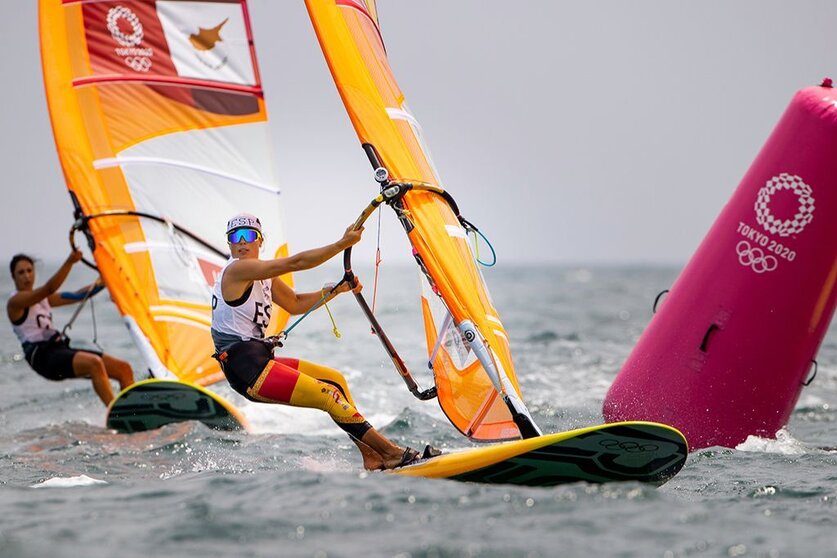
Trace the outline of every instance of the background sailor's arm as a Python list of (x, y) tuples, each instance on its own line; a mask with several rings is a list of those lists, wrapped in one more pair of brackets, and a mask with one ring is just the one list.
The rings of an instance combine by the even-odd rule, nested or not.
[(104, 285), (99, 277), (95, 282), (76, 291), (62, 291), (51, 294), (48, 298), (50, 305), (54, 307), (77, 303), (94, 296), (104, 289)]
[(15, 320), (19, 319), (25, 309), (35, 304), (48, 297), (57, 291), (66, 279), (73, 265), (81, 259), (82, 255), (81, 251), (75, 250), (68, 257), (54, 275), (47, 280), (45, 284), (30, 291), (22, 291), (17, 293), (8, 300), (7, 307), (7, 312), (10, 319)]

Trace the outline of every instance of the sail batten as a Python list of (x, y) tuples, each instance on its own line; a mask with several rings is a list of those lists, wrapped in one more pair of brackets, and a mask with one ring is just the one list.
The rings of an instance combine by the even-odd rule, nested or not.
[[(148, 252), (152, 250), (176, 250), (175, 246), (169, 243), (155, 242), (131, 242), (123, 245), (124, 252), (130, 254), (140, 252)], [(215, 254), (206, 250), (200, 250), (193, 248), (186, 247), (181, 249), (197, 256), (211, 257)]]
[(261, 87), (193, 79), (176, 78), (164, 76), (134, 76), (122, 74), (100, 75), (73, 79), (72, 83), (74, 87), (79, 88), (95, 85), (129, 83), (135, 83), (169, 85), (175, 85), (219, 91), (224, 91), (263, 96)]
[(209, 167), (176, 160), (169, 159), (162, 157), (140, 157), (138, 156), (130, 157), (122, 156), (124, 157), (99, 159), (93, 161), (94, 168), (99, 169), (132, 165), (139, 165), (143, 164), (167, 166), (196, 171), (219, 177), (264, 191), (276, 194), (281, 194), (280, 189), (276, 185), (262, 183), (254, 181), (242, 176), (233, 174), (217, 169)]

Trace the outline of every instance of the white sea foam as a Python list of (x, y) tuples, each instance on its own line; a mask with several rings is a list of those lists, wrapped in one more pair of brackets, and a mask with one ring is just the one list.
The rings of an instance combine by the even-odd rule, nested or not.
[(316, 409), (311, 409), (249, 402), (241, 407), (248, 419), (254, 433), (329, 435), (340, 431), (325, 412)]
[(86, 475), (80, 475), (73, 477), (55, 477), (31, 486), (31, 488), (67, 488), (83, 486), (103, 485), (110, 484), (105, 481), (92, 478)]
[(308, 456), (304, 456), (299, 460), (299, 465), (304, 469), (313, 472), (321, 473), (342, 472), (351, 471), (359, 467), (359, 462), (351, 462), (337, 458), (321, 458), (323, 457), (313, 458)]
[(785, 455), (801, 455), (809, 452), (809, 449), (801, 442), (792, 437), (784, 428), (777, 432), (775, 439), (757, 437), (751, 435), (743, 442), (736, 447), (736, 450), (754, 452), (773, 453)]

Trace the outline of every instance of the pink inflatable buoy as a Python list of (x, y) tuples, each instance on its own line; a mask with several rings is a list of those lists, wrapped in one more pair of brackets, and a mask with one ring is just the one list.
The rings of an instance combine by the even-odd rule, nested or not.
[(699, 247), (674, 284), (616, 378), (605, 399), (603, 409), (606, 421), (647, 420), (673, 425), (686, 435), (692, 450), (716, 445), (734, 447), (751, 435), (772, 437), (786, 424), (812, 368), (812, 363), (835, 310), (837, 273), (837, 95), (829, 80), (798, 92), (746, 175)]

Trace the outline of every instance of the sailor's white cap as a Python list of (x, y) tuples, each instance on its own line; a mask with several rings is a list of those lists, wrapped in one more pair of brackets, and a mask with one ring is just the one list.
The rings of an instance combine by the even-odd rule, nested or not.
[(261, 233), (262, 231), (260, 220), (254, 215), (247, 213), (239, 213), (230, 219), (227, 223), (227, 234), (239, 228), (253, 228)]

